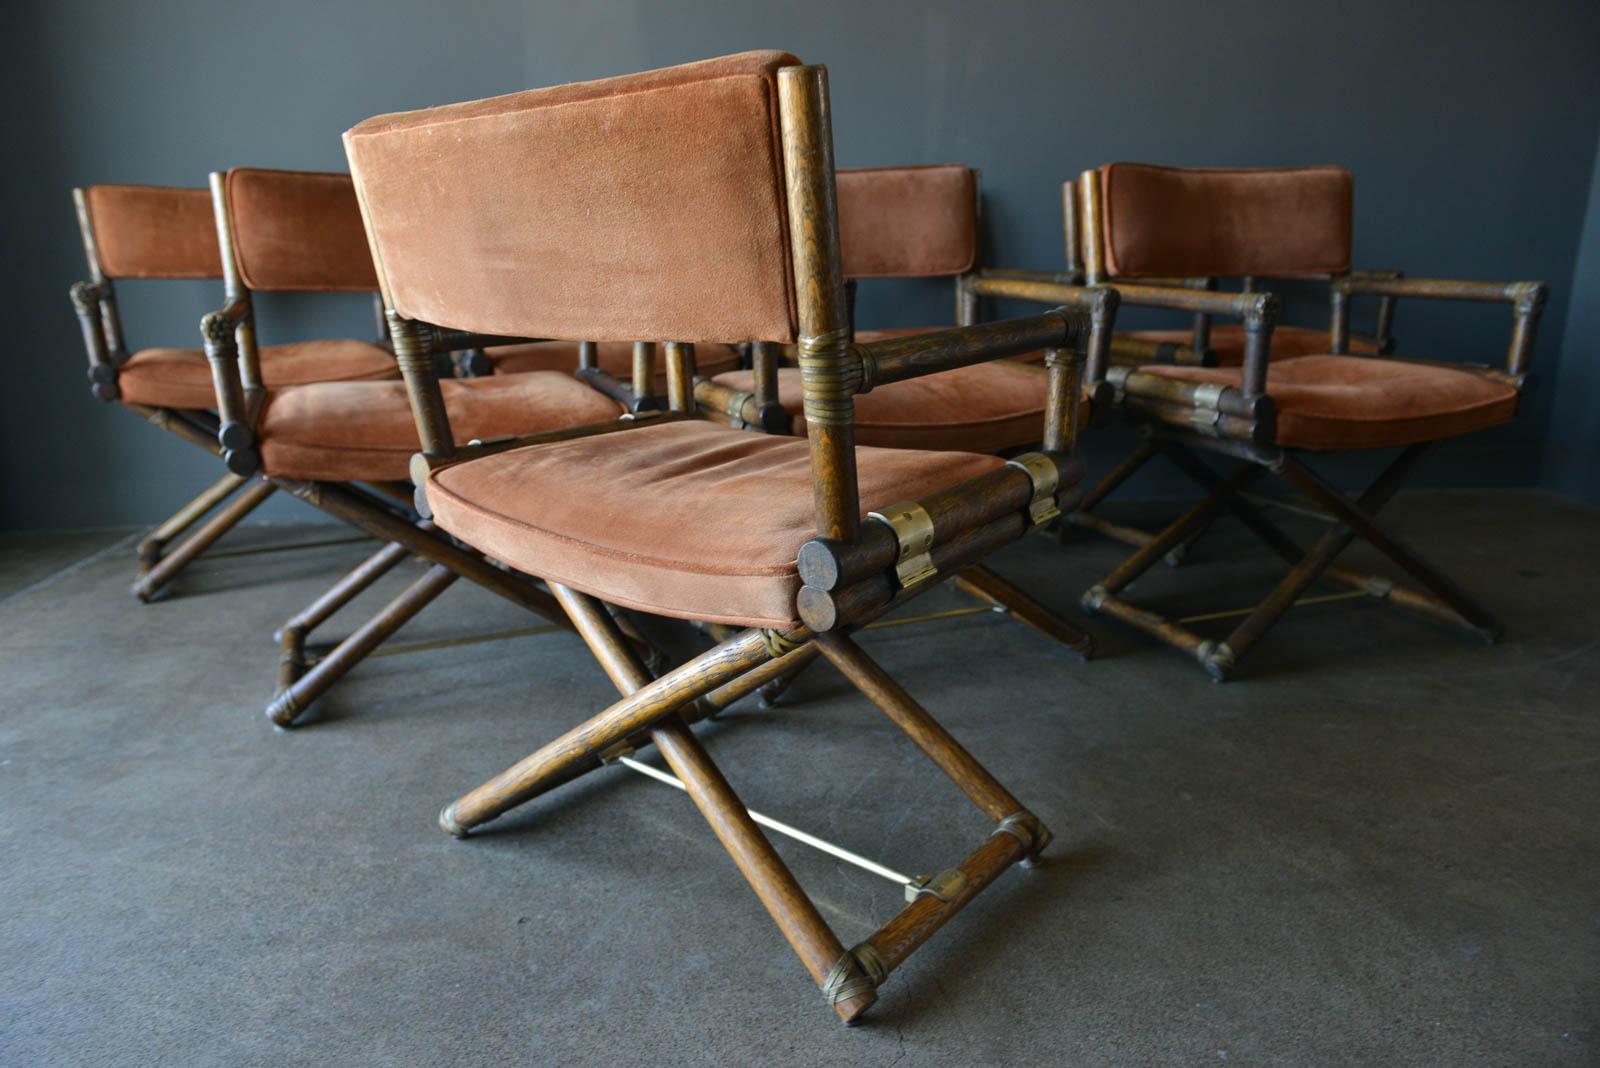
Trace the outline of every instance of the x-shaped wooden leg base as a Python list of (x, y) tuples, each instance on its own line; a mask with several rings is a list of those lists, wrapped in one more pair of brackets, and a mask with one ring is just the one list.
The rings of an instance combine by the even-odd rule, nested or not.
[[(1336, 523), (1306, 551), (1240, 496), (1240, 492), (1268, 468), (1248, 462), (1224, 480), (1179, 446), (1169, 443), (1163, 447), (1184, 470), (1210, 490), (1210, 495), (1164, 530), (1144, 537), (1142, 547), (1082, 598), (1086, 609), (1111, 615), (1191, 654), (1219, 681), (1226, 680), (1243, 657), (1313, 583), (1322, 578), (1442, 621), (1470, 629), (1493, 642), (1503, 630), (1492, 615), (1406, 544), (1379, 526), (1375, 515), (1391, 499), (1427, 448), (1420, 444), (1404, 450), (1357, 499), (1350, 500), (1290, 452), (1282, 455), (1280, 476), (1332, 515)], [(1130, 603), (1118, 593), (1171, 549), (1206, 529), (1223, 508), (1229, 510), (1292, 566), (1288, 574), (1221, 642), (1205, 638), (1178, 622)], [(1382, 578), (1334, 565), (1334, 560), (1359, 535), (1416, 580), (1423, 590), (1401, 586)]]
[[(756, 893), (840, 1019), (853, 1024), (876, 999), (877, 986), (916, 949), (1013, 863), (1033, 860), (1051, 839), (1048, 830), (1013, 798), (963, 747), (848, 637), (838, 634), (814, 636), (804, 629), (786, 634), (761, 630), (745, 630), (659, 679), (651, 680), (599, 601), (556, 585), (552, 588), (623, 695), (621, 700), (445, 808), (440, 826), (457, 837), (544, 792), (653, 743)], [(865, 694), (997, 824), (994, 832), (955, 867), (925, 880), (905, 880), (909, 904), (867, 940), (846, 950), (687, 724), (788, 671), (819, 651)]]
[[(279, 689), (265, 711), (276, 727), (291, 727), (320, 696), (461, 577), (467, 578), (561, 627), (570, 624), (555, 599), (525, 577), (499, 569), (477, 553), (460, 547), (426, 521), (417, 522), (401, 515), (386, 502), (354, 487), (337, 484), (278, 481), (276, 485), (387, 544), (300, 612), (278, 632), (283, 651)], [(312, 666), (308, 666), (304, 644), (309, 633), (407, 557), (415, 554), (433, 566)]]

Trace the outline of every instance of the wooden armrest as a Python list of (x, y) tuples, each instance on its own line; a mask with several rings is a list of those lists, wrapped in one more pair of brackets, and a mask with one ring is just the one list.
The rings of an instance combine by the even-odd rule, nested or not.
[(1226, 293), (1194, 288), (1115, 282), (1107, 284), (1116, 290), (1124, 304), (1228, 316), (1246, 320), (1266, 314), (1269, 307), (1276, 312), (1276, 298), (1268, 292)]
[(1547, 298), (1548, 288), (1545, 283), (1536, 281), (1495, 282), (1491, 281), (1405, 278), (1401, 277), (1376, 278), (1366, 275), (1351, 275), (1333, 282), (1333, 351), (1343, 353), (1348, 349), (1349, 298), (1355, 294), (1374, 295), (1390, 299), (1408, 297), (1427, 299), (1507, 303), (1513, 307), (1514, 323), (1506, 359), (1506, 375), (1520, 385), (1527, 373), (1540, 314)]
[(966, 291), (975, 295), (1015, 299), (1054, 305), (1069, 305), (1082, 304), (1096, 292), (1096, 287), (1086, 287), (1068, 275), (1031, 274), (1024, 272), (995, 274), (985, 273), (964, 278), (961, 284)]
[(1395, 276), (1377, 276), (1367, 271), (1334, 280), (1335, 288), (1344, 293), (1399, 297), (1487, 302), (1504, 302), (1518, 305), (1537, 300), (1542, 303), (1547, 290), (1544, 283), (1532, 281), (1497, 282), (1491, 281), (1411, 278)]
[(1074, 348), (1087, 341), (1089, 322), (1085, 311), (1063, 307), (1042, 315), (937, 331), (906, 337), (893, 338), (853, 345), (851, 351), (860, 368), (856, 392), (864, 392), (877, 385), (1027, 353), (1039, 349)]

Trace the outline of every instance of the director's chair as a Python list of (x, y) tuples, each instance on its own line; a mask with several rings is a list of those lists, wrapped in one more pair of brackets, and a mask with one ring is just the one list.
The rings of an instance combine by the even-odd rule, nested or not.
[[(655, 744), (842, 1020), (857, 1020), (891, 971), (1013, 863), (1038, 856), (1050, 833), (851, 639), (852, 631), (1052, 517), (1083, 469), (1073, 452), (1087, 320), (1076, 310), (851, 346), (838, 239), (826, 73), (782, 53), (764, 52), (363, 121), (345, 136), (423, 445), (414, 476), (439, 527), (523, 573), (543, 575), (624, 697), (445, 809), (440, 824), (458, 836), (561, 784)], [(910, 903), (871, 937), (846, 951), (688, 726), (706, 698), (746, 691), (820, 653), (881, 708), (992, 821), (992, 832), (958, 865), (928, 879), (901, 878)], [(420, 353), (436, 326), (550, 338), (663, 339), (673, 410), (560, 434), (463, 445), (435, 391), (435, 369)], [(1051, 396), (1041, 451), (1005, 460), (988, 454), (856, 447), (853, 398), (871, 387), (1044, 348)], [(693, 347), (703, 343), (798, 345), (807, 440), (750, 433), (691, 417)], [(654, 680), (623, 640), (604, 604), (741, 628), (718, 646)]]
[[(233, 475), (265, 480), (381, 541), (383, 546), (278, 629), (281, 652), (278, 688), (265, 713), (276, 726), (290, 727), (329, 689), (462, 576), (541, 617), (552, 629), (571, 626), (555, 599), (533, 579), (509, 572), (454, 540), (415, 512), (408, 476), (419, 438), (403, 381), (314, 383), (273, 389), (265, 380), (255, 337), (254, 291), (379, 290), (354, 188), (348, 174), (238, 168), (211, 176), (213, 207), (225, 270), (226, 306), (205, 316), (200, 327), (215, 380), (221, 454)], [(537, 372), (447, 379), (435, 389), (455, 424), (473, 438), (491, 439), (618, 418), (619, 404), (563, 372)], [(430, 565), (419, 578), (320, 657), (308, 654), (307, 641), (314, 630), (413, 554)], [(496, 339), (440, 331), (435, 337), (438, 369), (452, 370), (446, 356)], [(408, 354), (397, 345), (385, 358), (403, 373)]]
[[(1207, 491), (1207, 496), (1159, 533), (1130, 532), (1138, 550), (1084, 595), (1084, 607), (1130, 624), (1194, 656), (1216, 680), (1224, 680), (1274, 623), (1319, 579), (1496, 640), (1503, 627), (1490, 613), (1377, 521), (1376, 516), (1431, 446), (1452, 437), (1505, 424), (1515, 417), (1547, 288), (1542, 283), (1449, 281), (1351, 274), (1351, 200), (1348, 174), (1331, 167), (1286, 171), (1195, 171), (1112, 163), (1099, 172), (1108, 274), (1129, 279), (1155, 269), (1189, 275), (1331, 275), (1329, 351), (1273, 360), (1277, 300), (1269, 293), (1224, 294), (1176, 290), (1168, 306), (1243, 319), (1244, 361), (1237, 368), (1158, 364), (1108, 370), (1117, 408), (1149, 437), (1149, 452), (1166, 456)], [(1269, 596), (1248, 610), (1205, 613), (1203, 620), (1239, 619), (1220, 641), (1190, 629), (1191, 620), (1173, 620), (1122, 598), (1125, 588), (1164, 556), (1202, 532), (1223, 510), (1239, 519), (1291, 567)], [(1350, 301), (1355, 296), (1506, 302), (1515, 318), (1504, 370), (1480, 365), (1350, 353)], [(1306, 549), (1263, 514), (1245, 491), (1270, 472), (1319, 508), (1330, 529)], [(1362, 494), (1347, 497), (1309, 465), (1311, 455), (1382, 450), (1399, 453)], [(1336, 564), (1336, 557), (1359, 536), (1417, 581), (1420, 590)], [(1197, 450), (1241, 461), (1231, 473), (1222, 476), (1197, 456)], [(1154, 287), (1117, 282), (1125, 297)], [(1041, 284), (1035, 299), (1050, 300), (1052, 287)]]
[[(209, 194), (205, 189), (101, 184), (72, 190), (89, 277), (70, 289), (89, 361), (88, 374), (92, 396), (106, 402), (115, 402), (192, 444), (216, 455), (218, 423), (212, 377), (202, 348), (154, 347), (128, 352), (115, 286), (117, 280), (222, 280), (223, 268)], [(228, 472), (146, 535), (138, 545), (138, 573), (132, 591), (143, 602), (156, 598), (182, 570), (274, 493), (274, 485)], [(345, 338), (261, 347), (259, 361), (263, 382), (274, 387), (320, 381), (398, 379), (393, 357), (382, 345)]]

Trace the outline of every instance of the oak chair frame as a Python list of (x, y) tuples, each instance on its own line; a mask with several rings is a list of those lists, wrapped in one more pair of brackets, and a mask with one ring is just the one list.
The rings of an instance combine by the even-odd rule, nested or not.
[[(872, 1003), (886, 976), (1009, 866), (1037, 858), (1050, 832), (853, 641), (852, 632), (1054, 516), (1083, 471), (1074, 449), (1088, 324), (1084, 312), (1063, 307), (1035, 317), (865, 344), (852, 343), (840, 263), (826, 69), (820, 66), (789, 66), (778, 71), (778, 102), (800, 328), (798, 345), (816, 508), (816, 536), (799, 549), (801, 627), (744, 629), (672, 671), (654, 679), (600, 600), (554, 582), (550, 586), (623, 699), (452, 803), (439, 816), (442, 829), (459, 837), (533, 798), (607, 764), (631, 761), (634, 750), (653, 743), (709, 823), (839, 1017), (853, 1024)], [(879, 707), (995, 824), (995, 831), (960, 863), (938, 876), (907, 880), (907, 907), (864, 942), (845, 950), (688, 725), (821, 655)], [(856, 483), (852, 397), (883, 383), (1046, 348), (1051, 402), (1043, 437), (1044, 449), (984, 475), (862, 522)], [(429, 351), (440, 328), (391, 314), (391, 330), (424, 447), (412, 463), (419, 491), (432, 471), (509, 449), (591, 435), (617, 435), (617, 448), (626, 448), (626, 433), (659, 421), (694, 417), (694, 346), (666, 342), (669, 409), (569, 431), (460, 445), (453, 440)]]
[[(1436, 440), (1404, 447), (1361, 494), (1347, 496), (1307, 465), (1304, 451), (1275, 445), (1275, 412), (1267, 387), (1270, 371), (1270, 342), (1277, 312), (1277, 298), (1260, 290), (1231, 295), (1199, 290), (1174, 290), (1168, 295), (1146, 292), (1157, 287), (1112, 283), (1132, 303), (1158, 298), (1163, 306), (1244, 320), (1247, 341), (1240, 388), (1178, 380), (1137, 370), (1091, 365), (1088, 372), (1113, 382), (1117, 406), (1150, 440), (1083, 497), (1081, 509), (1087, 511), (1149, 459), (1162, 454), (1206, 491), (1206, 497), (1157, 534), (1077, 516), (1074, 521), (1135, 546), (1137, 551), (1082, 596), (1086, 611), (1113, 616), (1193, 656), (1217, 682), (1228, 679), (1249, 650), (1318, 580), (1475, 633), (1491, 642), (1503, 635), (1503, 624), (1414, 550), (1378, 525), (1376, 517)], [(1254, 608), (1173, 620), (1123, 599), (1120, 592), (1158, 562), (1193, 541), (1224, 511), (1237, 518), (1290, 566), (1289, 574)], [(1384, 348), (1396, 301), (1402, 298), (1508, 303), (1514, 319), (1504, 369), (1457, 362), (1447, 366), (1524, 390), (1538, 322), (1548, 291), (1544, 283), (1409, 279), (1392, 272), (1353, 272), (1330, 279), (1330, 348), (1335, 355), (1349, 354), (1351, 299), (1358, 295), (1380, 299), (1378, 348)], [(1244, 491), (1268, 471), (1280, 477), (1292, 492), (1309, 499), (1330, 528), (1307, 550), (1268, 518)], [(1334, 563), (1337, 556), (1359, 535), (1419, 584), (1421, 590)], [(1061, 287), (1042, 280), (991, 285), (985, 291), (1046, 302), (1056, 299)], [(1186, 624), (1243, 616), (1221, 641), (1203, 637)], [(1242, 461), (1232, 474), (1223, 478), (1195, 454), (1197, 449)], [(1085, 215), (1098, 232), (1097, 199), (1085, 198)], [(1381, 352), (1374, 357), (1410, 363), (1429, 363)], [(1089, 189), (1097, 189), (1098, 171), (1084, 174)]]
[[(779, 397), (778, 369), (787, 362), (787, 346), (758, 342), (751, 345), (751, 365), (755, 373), (754, 392), (739, 392), (706, 378), (694, 379), (693, 396), (702, 414), (715, 421), (781, 435), (793, 434), (793, 420)], [(1095, 637), (1066, 620), (1013, 583), (981, 563), (973, 563), (951, 580), (952, 585), (985, 606), (970, 612), (996, 611), (1064, 646), (1086, 660), (1094, 657)], [(1105, 360), (1119, 299), (1117, 292), (1109, 287), (1085, 288), (1069, 299), (1064, 293), (1059, 303), (1083, 310), (1090, 318), (1089, 359)], [(952, 278), (956, 326), (973, 326), (979, 321), (977, 295), (971, 283), (986, 274), (981, 255), (982, 173), (978, 168), (968, 168), (974, 176), (974, 218), (981, 245), (972, 268)], [(845, 278), (845, 304), (851, 344), (855, 343), (855, 307), (859, 280)], [(896, 626), (942, 619), (969, 611), (960, 609), (893, 621)], [(771, 702), (794, 680), (787, 674), (762, 689), (762, 697)], [(1047, 376), (1049, 371), (1035, 364), (1007, 359), (1008, 363)]]
[[(85, 187), (71, 190), (89, 277), (72, 285), (68, 293), (77, 315), (88, 362), (87, 375), (92, 397), (105, 403), (121, 401), (124, 408), (183, 440), (214, 455), (221, 455), (217, 439), (220, 421), (212, 410), (149, 406), (122, 401), (118, 381), (119, 370), (129, 357), (113, 279), (104, 269)], [(137, 547), (137, 574), (130, 592), (148, 604), (167, 591), (174, 578), (277, 491), (275, 485), (229, 471), (144, 535)], [(271, 552), (327, 545), (325, 540), (247, 550), (234, 552)], [(213, 558), (229, 554), (226, 550), (209, 554)], [(378, 321), (382, 323), (381, 304), (377, 300)], [(220, 262), (217, 277), (223, 276)]]
[[(416, 513), (409, 486), (405, 482), (360, 484), (263, 476), (255, 429), (267, 395), (260, 372), (253, 301), (239, 269), (224, 172), (211, 173), (210, 186), (224, 269), (225, 304), (201, 318), (200, 328), (219, 404), (215, 446), (233, 476), (263, 479), (262, 484), (285, 491), (382, 543), (381, 547), (278, 629), (275, 635), (281, 650), (278, 688), (265, 710), (267, 718), (280, 729), (294, 726), (315, 701), (461, 577), (469, 579), (561, 629), (571, 626), (556, 600), (531, 579), (501, 569), (475, 551), (462, 546)], [(313, 659), (306, 651), (310, 633), (413, 554), (430, 565), (424, 573), (324, 655)], [(451, 367), (450, 354), (505, 340), (440, 331), (434, 338), (440, 345), (426, 357), (435, 370)], [(408, 358), (397, 337), (389, 336), (389, 344), (404, 375)], [(383, 316), (386, 336), (390, 317)]]
[[(967, 283), (976, 295), (1028, 297), (1028, 283), (1077, 284), (1095, 288), (1112, 287), (1123, 297), (1123, 306), (1192, 311), (1192, 330), (1189, 345), (1118, 336), (1111, 340), (1104, 380), (1114, 387), (1096, 394), (1096, 424), (1103, 423), (1126, 398), (1120, 384), (1126, 375), (1151, 362), (1214, 367), (1217, 361), (1210, 345), (1211, 323), (1218, 314), (1250, 319), (1250, 308), (1241, 302), (1223, 311), (1183, 306), (1181, 301), (1163, 300), (1154, 288), (1213, 292), (1219, 280), (1213, 277), (1140, 278), (1135, 284), (1110, 278), (1106, 272), (1100, 171), (1090, 168), (1062, 185), (1064, 272), (1056, 275), (1023, 271), (989, 272)], [(1136, 448), (1084, 494), (1082, 506), (1062, 518), (1062, 533), (1068, 524), (1138, 548), (1148, 543), (1153, 533), (1115, 522), (1095, 513), (1095, 508), (1163, 452), (1148, 440)], [(1374, 354), (1392, 355), (1395, 297), (1378, 294), (1372, 333), (1358, 336)], [(1359, 270), (1344, 275), (1304, 274), (1293, 276), (1295, 280), (1327, 282), (1331, 299), (1334, 285), (1344, 277), (1379, 280), (1404, 278), (1403, 272)], [(1181, 563), (1191, 546), (1211, 527), (1209, 522), (1198, 525), (1186, 540), (1168, 550), (1163, 559), (1173, 567)], [(1259, 294), (1265, 276), (1244, 276), (1238, 296)], [(1178, 464), (1180, 470), (1191, 475), (1193, 466)], [(1276, 327), (1277, 307), (1274, 303), (1273, 320)]]

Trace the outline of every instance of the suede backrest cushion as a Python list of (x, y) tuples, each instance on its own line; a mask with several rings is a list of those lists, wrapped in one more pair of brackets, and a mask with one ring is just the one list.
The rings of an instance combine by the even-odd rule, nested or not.
[(209, 190), (137, 185), (93, 185), (83, 191), (102, 270), (110, 278), (174, 279), (221, 279), (221, 260), (211, 199)]
[(843, 274), (847, 277), (925, 277), (963, 274), (976, 262), (978, 240), (977, 175), (970, 167), (947, 164), (927, 166), (838, 170), (837, 194)]
[(260, 291), (375, 291), (378, 286), (353, 184), (348, 174), (237, 168), (227, 174), (227, 199), (240, 275), (247, 287)]
[(1350, 266), (1353, 179), (1344, 168), (1325, 166), (1284, 169), (1189, 169), (1114, 162), (1101, 168), (1106, 267), (1111, 277), (1286, 276), (1343, 273)]
[(391, 306), (407, 317), (480, 332), (571, 340), (716, 342), (791, 341), (795, 333), (795, 311), (778, 117), (776, 71), (799, 61), (781, 52), (753, 52), (656, 71), (369, 119), (346, 133), (344, 141)]

